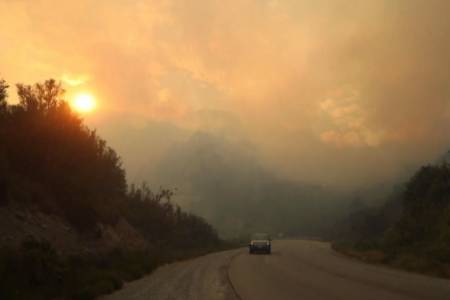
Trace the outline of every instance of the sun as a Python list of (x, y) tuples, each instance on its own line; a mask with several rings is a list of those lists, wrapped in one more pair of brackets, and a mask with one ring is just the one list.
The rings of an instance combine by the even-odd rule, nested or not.
[(92, 94), (88, 93), (80, 93), (75, 96), (72, 103), (73, 108), (77, 111), (81, 113), (88, 113), (94, 110), (96, 106), (96, 102), (94, 97)]

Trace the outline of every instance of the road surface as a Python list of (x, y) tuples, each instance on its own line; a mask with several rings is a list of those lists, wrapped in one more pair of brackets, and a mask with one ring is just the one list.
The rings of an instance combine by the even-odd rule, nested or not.
[(182, 299), (229, 300), (303, 299), (312, 300), (343, 299), (348, 300), (355, 299), (380, 300), (435, 299), (450, 300), (450, 280), (434, 278), (367, 264), (343, 256), (333, 251), (328, 243), (313, 241), (294, 240), (292, 241), (273, 241), (272, 255), (249, 255), (245, 249), (234, 250), (211, 254), (198, 258), (161, 267), (149, 276), (126, 285), (124, 289), (101, 299), (106, 300)]

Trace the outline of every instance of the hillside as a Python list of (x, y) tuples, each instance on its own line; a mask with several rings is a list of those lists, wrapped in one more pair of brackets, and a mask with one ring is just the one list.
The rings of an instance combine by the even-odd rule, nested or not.
[(4, 81), (0, 82), (0, 299), (7, 299), (49, 299), (63, 297), (69, 299), (91, 299), (97, 295), (120, 288), (124, 281), (138, 278), (163, 263), (200, 254), (224, 247), (214, 229), (201, 218), (184, 212), (171, 202), (172, 191), (162, 189), (153, 193), (145, 184), (140, 187), (128, 186), (119, 156), (95, 132), (84, 125), (82, 119), (72, 110), (64, 99), (64, 92), (60, 84), (52, 80), (32, 85), (17, 84), (18, 105), (8, 104), (8, 86)]
[(430, 165), (420, 168), (402, 188), (398, 191), (381, 207), (364, 208), (354, 212), (338, 226), (336, 237), (338, 241), (335, 245), (337, 249), (363, 259), (380, 263), (386, 263), (393, 266), (443, 277), (450, 277), (450, 165), (444, 159), (437, 165)]

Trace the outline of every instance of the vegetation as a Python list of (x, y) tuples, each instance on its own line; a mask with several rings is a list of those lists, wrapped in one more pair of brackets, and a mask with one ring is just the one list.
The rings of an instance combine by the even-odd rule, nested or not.
[(166, 247), (150, 247), (142, 251), (132, 251), (121, 249), (114, 249), (108, 253), (79, 255), (66, 257), (59, 255), (51, 245), (44, 241), (29, 240), (24, 242), (21, 249), (4, 248), (0, 250), (0, 299), (52, 299), (62, 297), (66, 299), (86, 300), (93, 299), (99, 295), (109, 293), (122, 287), (124, 281), (135, 280), (152, 271), (159, 265), (207, 253), (212, 249), (195, 248), (188, 248), (184, 251)]
[(450, 166), (446, 161), (439, 165), (432, 165), (423, 167), (409, 180), (404, 189), (382, 207), (374, 208), (365, 208), (351, 214), (346, 221), (346, 226), (342, 226), (338, 242), (335, 247), (352, 255), (377, 262), (387, 263), (399, 267), (445, 277), (450, 277)]
[(128, 199), (125, 211), (125, 216), (134, 227), (139, 229), (144, 235), (147, 240), (152, 240), (165, 247), (176, 249), (195, 249), (208, 247), (213, 248), (217, 247), (220, 243), (217, 234), (213, 228), (200, 217), (184, 212), (177, 206), (172, 204), (170, 200), (173, 195), (172, 191), (163, 189), (159, 193), (155, 194), (145, 185), (140, 188), (136, 188), (132, 186), (128, 195)]
[(124, 218), (143, 236), (147, 246), (143, 249), (113, 249), (108, 253), (92, 253), (66, 257), (62, 255), (47, 242), (33, 239), (24, 242), (21, 249), (5, 248), (0, 250), (0, 299), (49, 299), (59, 297), (74, 299), (91, 299), (100, 294), (109, 292), (121, 287), (123, 281), (138, 278), (161, 264), (218, 249), (224, 245), (213, 228), (201, 218), (184, 212), (170, 201), (173, 194), (169, 189), (153, 193), (147, 186), (127, 188), (125, 174), (118, 155), (95, 132), (84, 125), (81, 118), (73, 112), (63, 98), (64, 92), (60, 84), (53, 80), (33, 85), (17, 85), (19, 104), (13, 105), (7, 104), (8, 86), (4, 81), (0, 81), (0, 205), (6, 206), (12, 203), (32, 206), (48, 213), (60, 216), (72, 224), (81, 235), (95, 232), (96, 224), (116, 224), (120, 218)]
[(68, 104), (62, 98), (64, 92), (60, 85), (53, 80), (49, 80), (44, 83), (32, 86), (17, 84), (19, 105), (7, 105), (6, 100), (6, 84), (2, 82), (0, 124), (0, 159), (1, 163), (0, 174), (2, 201), (5, 205), (8, 201), (19, 201), (36, 204), (46, 211), (63, 215), (80, 230), (89, 230), (97, 222), (113, 223), (117, 221), (119, 205), (125, 200), (126, 192), (125, 172), (121, 167), (119, 156), (94, 132), (83, 125), (81, 118), (72, 112)]

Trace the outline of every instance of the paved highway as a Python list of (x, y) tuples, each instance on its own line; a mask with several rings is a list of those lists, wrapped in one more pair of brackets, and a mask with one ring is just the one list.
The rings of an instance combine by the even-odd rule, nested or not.
[(124, 289), (104, 298), (106, 300), (131, 299), (139, 300), (150, 299), (215, 299), (236, 300), (297, 299), (318, 300), (333, 299), (402, 300), (411, 299), (450, 300), (450, 281), (391, 269), (385, 267), (366, 264), (343, 256), (333, 251), (328, 243), (313, 241), (293, 240), (291, 241), (273, 241), (272, 255), (249, 255), (245, 249), (234, 250), (211, 254), (199, 258), (162, 267), (143, 279), (126, 285)]

